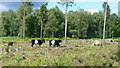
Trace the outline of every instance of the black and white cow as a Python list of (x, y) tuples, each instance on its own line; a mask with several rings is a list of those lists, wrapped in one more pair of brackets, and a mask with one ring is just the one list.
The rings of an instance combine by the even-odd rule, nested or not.
[(50, 40), (49, 43), (50, 47), (51, 45), (56, 46), (57, 44), (57, 47), (61, 45), (59, 43), (63, 42), (60, 40)]
[(44, 38), (43, 40), (33, 40), (31, 41), (32, 43), (31, 47), (32, 46), (33, 48), (34, 44), (39, 44), (39, 47), (42, 43), (46, 43), (45, 42)]
[(13, 46), (13, 42), (9, 42), (8, 45), (9, 46)]

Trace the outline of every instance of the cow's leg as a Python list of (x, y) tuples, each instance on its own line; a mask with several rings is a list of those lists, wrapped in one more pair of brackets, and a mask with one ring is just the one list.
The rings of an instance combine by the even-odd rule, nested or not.
[(51, 43), (51, 39), (49, 42), (50, 47), (52, 44)]
[(59, 44), (58, 44), (57, 47), (61, 45)]
[(40, 47), (42, 43), (39, 43), (39, 45)]
[(55, 44), (52, 46), (57, 46)]
[(53, 44), (50, 43), (49, 45), (51, 46)]
[(101, 44), (102, 49), (103, 48), (103, 44)]
[(59, 46), (58, 44), (57, 47)]
[(32, 44), (31, 46), (32, 48), (34, 44)]
[(40, 43), (39, 46), (41, 46)]
[(59, 45), (60, 47), (60, 44)]

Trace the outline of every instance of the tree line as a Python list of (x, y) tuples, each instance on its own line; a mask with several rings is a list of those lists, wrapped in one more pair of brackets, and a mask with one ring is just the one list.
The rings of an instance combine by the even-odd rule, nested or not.
[[(32, 6), (35, 5), (30, 2), (22, 2), (22, 5), (19, 6), (17, 11), (14, 11), (10, 9), (9, 11), (4, 11), (0, 12), (2, 16), (0, 19), (1, 19), (1, 28), (1, 36), (18, 36), (23, 37), (23, 35), (26, 37), (44, 37), (51, 38), (55, 37), (59, 38), (64, 37), (65, 23), (65, 15), (57, 6), (53, 8), (49, 9), (47, 9), (47, 4), (49, 3), (42, 4), (40, 7), (40, 9), (33, 9)], [(103, 10), (96, 12), (92, 14), (90, 12), (83, 10), (85, 9), (81, 9), (74, 11), (72, 11), (72, 10), (68, 12), (68, 20), (67, 37), (74, 38), (102, 38), (103, 31), (104, 17), (104, 10), (105, 2), (104, 4), (100, 6), (103, 6)], [(108, 11), (107, 15), (106, 30), (106, 38), (120, 37), (120, 17), (118, 17), (115, 13), (111, 14), (109, 4), (107, 10)]]

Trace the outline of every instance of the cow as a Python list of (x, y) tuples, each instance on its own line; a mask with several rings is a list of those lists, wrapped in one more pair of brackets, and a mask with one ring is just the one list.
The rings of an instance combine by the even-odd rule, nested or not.
[(32, 43), (31, 47), (34, 47), (34, 44), (39, 44), (39, 47), (42, 43), (46, 43), (45, 42), (44, 38), (43, 40), (33, 40), (31, 41)]
[(98, 45), (102, 46), (102, 41), (95, 40), (93, 43), (93, 45)]
[(106, 39), (105, 42), (110, 43), (115, 41), (111, 39)]
[(114, 40), (110, 40), (110, 42), (114, 42)]
[(56, 46), (57, 46), (57, 47), (61, 45), (59, 43), (63, 42), (60, 40), (50, 40), (49, 43), (50, 47), (51, 45)]
[(9, 42), (8, 45), (9, 46), (13, 46), (13, 42)]

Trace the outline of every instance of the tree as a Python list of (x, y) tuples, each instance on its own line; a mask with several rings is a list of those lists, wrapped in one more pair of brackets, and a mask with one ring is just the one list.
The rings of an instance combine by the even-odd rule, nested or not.
[[(74, 21), (75, 17), (74, 15), (74, 11), (69, 11), (68, 16), (68, 26), (69, 24), (68, 29), (68, 36), (74, 38), (78, 37), (77, 36), (77, 30), (75, 28), (76, 26)], [(72, 25), (72, 26), (71, 27), (71, 25)]]
[[(41, 23), (43, 21), (42, 29), (42, 33), (44, 36), (45, 37), (55, 37), (60, 38), (64, 36), (64, 32), (65, 28), (64, 29), (65, 23), (64, 24), (65, 18), (64, 14), (65, 15), (57, 6), (54, 8), (48, 9), (43, 6), (41, 7), (44, 7), (40, 9), (36, 9), (32, 10), (32, 6), (29, 6), (28, 4), (24, 3), (24, 5), (21, 5), (18, 9), (17, 11), (10, 10), (8, 11), (4, 11), (0, 12), (2, 17), (0, 19), (1, 36), (19, 36), (19, 34), (22, 38), (24, 32), (26, 33), (25, 36), (28, 37), (40, 37)], [(103, 34), (103, 26), (104, 18), (103, 20), (104, 15), (104, 11), (100, 11), (92, 14), (89, 12), (83, 10), (85, 9), (79, 9), (81, 10), (74, 11), (72, 10), (68, 12), (68, 18), (67, 22), (68, 27), (67, 28), (67, 37), (74, 38), (82, 38), (80, 39), (87, 38), (102, 38)], [(107, 15), (106, 26), (106, 38), (120, 37), (120, 17), (119, 17), (115, 14), (109, 14), (108, 13), (109, 17)], [(24, 28), (25, 30), (23, 33)], [(66, 3), (65, 4), (66, 6)]]
[(0, 37), (2, 37), (2, 12), (0, 12)]
[(8, 36), (10, 32), (9, 31), (9, 26), (10, 28), (9, 23), (10, 25), (8, 15), (7, 11), (3, 11), (1, 15), (2, 15), (2, 20), (1, 18), (2, 22), (1, 20), (2, 24), (2, 28), (1, 26), (2, 30), (1, 28), (2, 32), (2, 36)]
[(26, 36), (29, 37), (38, 37), (38, 35), (39, 29), (38, 31), (39, 27), (39, 21), (36, 15), (32, 14), (28, 14), (30, 15), (27, 15), (25, 21), (26, 19), (26, 29), (27, 27), (26, 32)]
[(56, 6), (55, 8), (50, 8), (52, 9), (48, 10), (48, 14), (47, 17), (48, 15), (48, 20), (46, 24), (45, 25), (45, 30), (44, 31), (45, 37), (57, 37), (61, 35), (62, 31), (63, 30), (61, 30), (63, 26), (61, 28), (61, 23), (62, 25), (61, 21), (62, 23), (64, 19), (62, 18), (63, 16), (63, 14), (61, 10)]
[(65, 41), (66, 43), (67, 31), (67, 24), (68, 12), (68, 7), (71, 6), (73, 6), (71, 5), (75, 3), (73, 1), (75, 0), (59, 0), (62, 2), (58, 2), (59, 4), (66, 5), (65, 16)]
[(9, 10), (8, 13), (9, 17), (8, 15), (9, 21), (10, 25), (9, 23), (10, 26), (9, 31), (10, 29), (9, 33), (10, 31), (10, 36), (15, 36), (16, 33), (15, 32), (16, 28), (15, 28), (17, 24), (18, 23), (15, 23), (16, 18), (16, 14), (13, 10)]
[(116, 37), (120, 37), (120, 17), (118, 17), (116, 23), (117, 33), (115, 33), (116, 35)]
[[(74, 11), (73, 13), (71, 10), (68, 15), (68, 23), (69, 23), (68, 25), (70, 25), (68, 26), (68, 32), (69, 32), (70, 37), (77, 38), (79, 39), (79, 38), (88, 38), (88, 36), (91, 32), (92, 29), (90, 25), (92, 24), (93, 25), (93, 23), (91, 23), (92, 22), (92, 19), (93, 18), (92, 15), (89, 12), (84, 11), (83, 9), (80, 9), (79, 11)], [(88, 29), (88, 28), (90, 28)], [(90, 27), (89, 26), (90, 26)], [(90, 31), (89, 31), (90, 30)]]
[(0, 12), (0, 44), (2, 44), (2, 12)]
[[(106, 3), (105, 1), (103, 5), (104, 13), (105, 13), (104, 16), (104, 22), (103, 35), (103, 45), (105, 42), (105, 31), (106, 25), (107, 13), (107, 9), (109, 11), (108, 7), (109, 9), (108, 5), (108, 1), (106, 0)], [(109, 12), (108, 11), (108, 13), (109, 13)]]
[(23, 40), (25, 36), (25, 29), (26, 31), (25, 22), (25, 17), (32, 12), (32, 8), (33, 4), (30, 2), (22, 2), (22, 5), (21, 5), (23, 9), (24, 12), (23, 15), (24, 13), (23, 18), (23, 25), (22, 26), (23, 30), (22, 28), (23, 32)]
[(47, 22), (47, 5), (48, 3), (41, 5), (40, 8), (40, 16), (41, 28), (41, 32), (40, 36), (42, 39), (43, 35), (43, 27), (44, 29), (43, 25)]
[[(107, 25), (106, 32), (107, 38), (111, 38), (115, 37), (116, 33), (117, 35), (117, 30), (116, 29), (118, 25), (119, 25), (117, 21), (118, 21), (117, 18), (118, 20), (118, 16), (114, 13), (115, 14), (111, 14), (107, 22), (106, 27)], [(118, 29), (119, 29), (119, 28), (118, 27)]]
[(104, 10), (104, 14), (106, 10), (107, 11), (106, 16), (107, 20), (110, 16), (111, 10), (110, 11), (110, 6), (108, 5), (108, 1), (104, 2), (102, 6)]
[(78, 32), (77, 35), (78, 33), (78, 38), (87, 38), (87, 33), (89, 24), (87, 24), (91, 21), (89, 21), (90, 17), (89, 15), (88, 17), (89, 13), (84, 11), (85, 12), (82, 12), (78, 11), (80, 12), (76, 11), (74, 14), (75, 18), (74, 16), (74, 23), (76, 26), (76, 28)]
[[(110, 17), (110, 11), (111, 13), (109, 5), (108, 6), (107, 1), (103, 3), (104, 14), (105, 13), (106, 14), (104, 18), (105, 21), (104, 22), (106, 21), (107, 23), (103, 25), (107, 25), (106, 26), (104, 29), (106, 30), (105, 33), (106, 31), (105, 36), (106, 38), (110, 37), (110, 32), (111, 34), (110, 29), (111, 29), (110, 25), (112, 24), (107, 24), (111, 22), (108, 22), (108, 21)], [(106, 20), (105, 18), (106, 16)], [(104, 33), (104, 32), (103, 31), (103, 33)]]
[(2, 27), (1, 28), (3, 32), (3, 37), (4, 35), (9, 36), (15, 36), (16, 32), (15, 33), (16, 28), (14, 27), (18, 25), (15, 23), (16, 17), (16, 13), (12, 10), (10, 10), (6, 12), (2, 12), (2, 18), (1, 16), (2, 20)]
[(37, 18), (38, 19), (34, 18), (38, 21), (35, 27), (36, 27), (35, 31), (36, 30), (37, 37), (40, 37), (41, 33), (40, 29), (41, 31), (41, 18), (40, 13), (41, 15), (40, 10), (41, 9), (34, 9), (34, 13), (33, 11), (34, 16), (36, 16)]
[[(100, 38), (102, 39), (103, 35), (103, 26), (104, 18), (103, 20), (104, 12), (102, 11), (98, 11), (100, 12), (93, 13), (92, 18), (92, 22), (89, 22), (88, 32), (88, 36), (91, 38), (97, 38), (95, 37)], [(92, 29), (92, 33), (91, 31)]]

